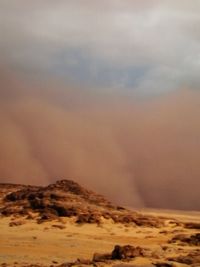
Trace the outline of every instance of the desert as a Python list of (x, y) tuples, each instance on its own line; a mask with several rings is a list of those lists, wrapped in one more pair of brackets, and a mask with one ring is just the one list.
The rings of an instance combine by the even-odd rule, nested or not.
[(200, 0), (58, 0), (0, 0), (0, 267), (178, 267), (200, 267), (200, 75)]
[(61, 180), (46, 187), (5, 184), (0, 184), (1, 196), (1, 204), (0, 209), (1, 213), (0, 224), (1, 233), (0, 244), (0, 262), (1, 266), (67, 266), (140, 266), (179, 267), (183, 266), (200, 266), (200, 214), (196, 212), (182, 212), (155, 210), (141, 210), (135, 211), (115, 205), (108, 201), (104, 197), (84, 188), (72, 180)]

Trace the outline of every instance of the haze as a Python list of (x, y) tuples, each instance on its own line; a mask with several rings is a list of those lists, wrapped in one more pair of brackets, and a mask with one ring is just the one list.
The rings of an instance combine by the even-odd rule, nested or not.
[(200, 181), (200, 127), (199, 118), (200, 110), (199, 73), (200, 61), (199, 30), (200, 22), (199, 18), (200, 6), (199, 1), (140, 1), (89, 1), (46, 1), (0, 0), (0, 54), (1, 58), (0, 95), (0, 182), (10, 182), (32, 184), (45, 184), (60, 179), (70, 178), (106, 196), (117, 203), (138, 207), (196, 210), (200, 209), (199, 193)]

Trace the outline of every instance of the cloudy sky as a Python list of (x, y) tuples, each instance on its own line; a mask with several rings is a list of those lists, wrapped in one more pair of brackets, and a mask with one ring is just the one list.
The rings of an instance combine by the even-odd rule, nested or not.
[(70, 178), (106, 196), (117, 203), (141, 207), (148, 207), (199, 210), (200, 166), (200, 124), (199, 120), (200, 108), (200, 0), (194, 0), (59, 0), (0, 0), (0, 182), (12, 182), (34, 184), (47, 184), (58, 179)]
[(185, 0), (147, 0), (111, 0), (107, 1), (77, 0), (60, 0), (56, 1), (48, 0), (39, 1), (9, 0), (0, 0), (0, 33), (1, 37), (0, 44), (1, 61), (4, 60), (16, 68), (34, 73), (57, 75), (75, 82), (102, 88), (108, 88), (113, 90), (134, 91), (142, 95), (160, 94), (180, 88), (198, 88), (200, 80), (199, 72), (200, 62), (199, 30), (200, 26), (200, 2), (196, 0), (191, 1)]

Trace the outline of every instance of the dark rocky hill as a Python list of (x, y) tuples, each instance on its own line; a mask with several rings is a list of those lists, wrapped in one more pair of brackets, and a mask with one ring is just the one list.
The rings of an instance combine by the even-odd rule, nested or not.
[(140, 214), (115, 205), (108, 201), (102, 196), (84, 188), (72, 180), (60, 180), (53, 184), (51, 184), (45, 187), (39, 186), (22, 185), (14, 184), (0, 184), (0, 216), (23, 216), (28, 219), (35, 219), (36, 217), (38, 223), (50, 220), (54, 220), (63, 217), (74, 217), (77, 224), (78, 223), (100, 223), (105, 219), (111, 219), (115, 222), (120, 223), (137, 225), (142, 226), (146, 226), (159, 227), (163, 225), (165, 220), (162, 218), (150, 216), (144, 216)]

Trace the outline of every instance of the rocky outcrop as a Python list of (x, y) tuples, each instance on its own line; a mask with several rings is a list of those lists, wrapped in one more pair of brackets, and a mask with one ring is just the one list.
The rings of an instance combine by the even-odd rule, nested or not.
[(181, 263), (186, 264), (190, 266), (194, 266), (196, 267), (200, 266), (200, 249), (198, 249), (196, 250), (191, 252), (186, 255), (183, 255), (176, 257), (168, 259), (171, 260)]
[(185, 228), (190, 229), (200, 229), (200, 223), (194, 222), (188, 222), (190, 223), (185, 223), (184, 226)]
[(101, 221), (101, 216), (103, 215), (95, 212), (93, 213), (83, 213), (78, 215), (77, 218), (76, 223), (80, 224), (85, 223), (94, 223), (99, 224)]
[(136, 247), (129, 245), (122, 246), (116, 245), (113, 251), (112, 252), (111, 257), (114, 261), (115, 260), (130, 259), (136, 257), (143, 256), (143, 249), (140, 247)]
[(111, 253), (105, 253), (101, 254), (99, 253), (94, 253), (93, 257), (93, 261), (96, 262), (105, 262), (109, 260), (126, 260), (131, 259), (137, 257), (144, 256), (143, 253), (143, 249), (140, 247), (136, 247), (129, 245), (122, 246), (118, 245), (116, 245)]
[(111, 254), (109, 253), (94, 253), (93, 258), (93, 262), (105, 262), (109, 260), (111, 260)]
[(0, 185), (0, 214), (3, 216), (14, 216), (18, 215), (27, 217), (27, 219), (35, 218), (36, 217), (29, 214), (33, 213), (38, 214), (37, 222), (40, 223), (57, 219), (60, 217), (74, 217), (77, 224), (90, 223), (100, 224), (103, 219), (111, 219), (116, 223), (128, 224), (134, 226), (138, 226), (159, 227), (163, 225), (165, 220), (162, 218), (151, 216), (144, 216), (140, 214), (112, 204), (102, 196), (84, 188), (75, 182), (70, 180), (62, 180), (55, 183), (56, 184), (51, 184), (45, 187), (18, 185)]
[(185, 243), (192, 246), (200, 246), (200, 233), (195, 233), (197, 234), (190, 235), (180, 234), (173, 237), (170, 241), (170, 243), (178, 242)]

